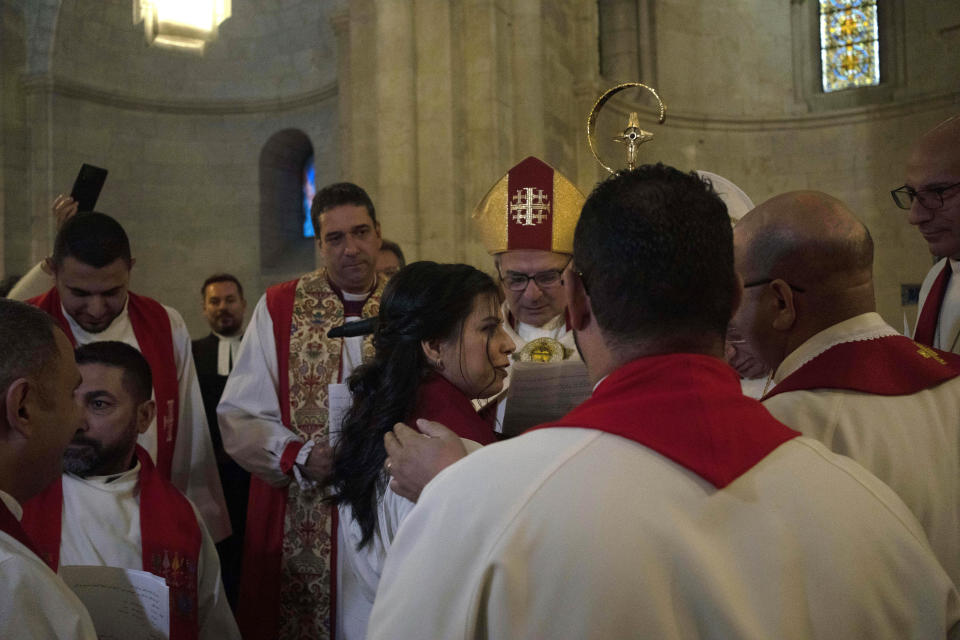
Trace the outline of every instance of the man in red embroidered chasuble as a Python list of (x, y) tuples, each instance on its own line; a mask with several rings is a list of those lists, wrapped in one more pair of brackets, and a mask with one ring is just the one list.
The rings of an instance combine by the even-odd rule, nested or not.
[(327, 331), (348, 321), (377, 316), (385, 278), (374, 270), (382, 239), (373, 204), (363, 189), (351, 183), (337, 183), (319, 190), (312, 204), (311, 215), (324, 267), (294, 280), (269, 288), (255, 308), (218, 408), (225, 450), (252, 474), (244, 555), (237, 618), (245, 640), (336, 637), (337, 601), (337, 509), (326, 503), (319, 486), (330, 472), (332, 462), (328, 420), (331, 397), (344, 392), (346, 380), (354, 368), (374, 352), (369, 337), (327, 338)]
[(560, 420), (480, 450), (446, 468), (428, 484), (394, 540), (383, 569), (369, 625), (368, 638), (741, 638), (943, 638), (960, 620), (960, 597), (925, 541), (922, 528), (894, 493), (859, 465), (777, 422), (759, 402), (742, 395), (737, 374), (723, 361), (725, 328), (742, 294), (733, 261), (732, 233), (724, 204), (699, 177), (657, 164), (619, 173), (598, 186), (585, 203), (575, 234), (573, 261), (563, 274), (573, 331), (595, 387), (592, 396)]
[(940, 259), (929, 271), (922, 285), (919, 300), (919, 312), (914, 337), (919, 343), (960, 354), (960, 276), (960, 208), (960, 114), (946, 120), (924, 134), (911, 150), (906, 166), (904, 186), (891, 191), (897, 206), (908, 210), (907, 221), (921, 233), (928, 245), (930, 252)]
[(169, 480), (197, 506), (214, 540), (218, 541), (230, 535), (230, 525), (192, 356), (190, 335), (179, 312), (152, 299), (128, 290), (134, 264), (126, 231), (116, 220), (102, 213), (82, 212), (69, 217), (58, 230), (48, 267), (54, 276), (54, 286), (45, 293), (28, 301), (53, 316), (74, 346), (96, 341), (121, 341), (141, 351), (149, 362), (153, 373), (153, 392), (157, 407), (156, 416), (147, 430), (139, 436), (139, 442), (150, 455), (162, 475)]
[(747, 214), (734, 229), (736, 266), (745, 284), (744, 299), (734, 321), (752, 348), (773, 371), (763, 402), (773, 415), (788, 425), (859, 462), (898, 493), (923, 526), (935, 554), (956, 584), (960, 579), (960, 455), (960, 356), (932, 349), (902, 336), (876, 313), (873, 279), (873, 241), (865, 226), (839, 200), (819, 192), (793, 192), (774, 197)]

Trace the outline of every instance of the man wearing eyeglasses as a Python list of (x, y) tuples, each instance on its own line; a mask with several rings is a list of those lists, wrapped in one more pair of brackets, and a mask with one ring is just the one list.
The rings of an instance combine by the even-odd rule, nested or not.
[(535, 340), (544, 339), (561, 343), (565, 356), (576, 353), (572, 335), (566, 322), (565, 313), (567, 301), (561, 282), (561, 273), (571, 259), (573, 234), (585, 197), (565, 176), (537, 158), (529, 156), (503, 176), (484, 197), (473, 213), (474, 225), (494, 261), (505, 294), (504, 315), (506, 329), (517, 346), (518, 358), (524, 358), (524, 348)]
[(941, 258), (928, 273), (921, 288), (919, 303), (920, 312), (913, 337), (920, 343), (960, 354), (960, 276), (960, 221), (960, 116), (954, 116), (924, 134), (913, 149), (907, 163), (905, 185), (891, 192), (895, 202), (900, 208), (909, 210), (908, 221), (916, 226), (925, 239), (932, 254)]
[[(585, 197), (564, 175), (532, 155), (510, 169), (487, 193), (472, 213), (474, 227), (494, 261), (505, 298), (502, 309), (505, 330), (517, 346), (513, 360), (533, 362), (579, 359), (574, 339), (565, 314), (567, 299), (562, 283), (562, 272), (570, 261), (573, 249), (573, 235)], [(495, 426), (499, 432), (504, 424), (506, 385), (504, 391), (485, 402), (476, 402), (478, 411), (496, 405)]]
[(960, 436), (960, 356), (923, 346), (899, 334), (876, 313), (872, 272), (874, 245), (868, 230), (839, 200), (820, 192), (790, 192), (771, 198), (743, 217), (734, 229), (735, 266), (744, 283), (742, 302), (731, 323), (773, 372), (761, 401), (776, 419), (863, 465), (896, 492), (918, 519), (938, 560), (955, 582), (960, 580), (960, 459), (956, 445)]

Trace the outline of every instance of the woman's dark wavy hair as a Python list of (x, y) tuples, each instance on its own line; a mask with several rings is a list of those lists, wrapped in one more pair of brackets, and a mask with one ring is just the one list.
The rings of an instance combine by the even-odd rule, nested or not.
[(328, 483), (334, 489), (329, 500), (337, 504), (349, 503), (363, 535), (358, 548), (365, 546), (372, 538), (377, 522), (378, 497), (385, 491), (387, 480), (382, 467), (387, 457), (382, 438), (396, 423), (407, 419), (415, 407), (420, 385), (433, 370), (421, 347), (423, 340), (449, 340), (457, 336), (462, 337), (463, 327), (478, 296), (488, 296), (498, 305), (502, 298), (499, 287), (490, 276), (468, 265), (419, 261), (406, 266), (390, 279), (383, 294), (374, 341), (376, 352), (373, 361), (356, 369), (348, 381), (354, 403), (345, 417), (339, 441), (334, 448), (333, 472)]

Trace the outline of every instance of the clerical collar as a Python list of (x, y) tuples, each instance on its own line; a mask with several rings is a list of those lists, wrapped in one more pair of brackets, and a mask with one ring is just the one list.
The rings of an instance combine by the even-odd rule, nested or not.
[[(113, 329), (119, 327), (128, 316), (128, 309), (130, 298), (127, 294), (122, 310), (111, 322), (108, 326), (98, 333), (91, 333), (82, 328), (66, 310), (62, 303), (60, 305), (63, 316), (67, 321), (73, 335), (79, 344), (95, 341), (114, 340), (123, 341), (116, 336), (110, 335)], [(81, 336), (87, 339), (80, 340)]]
[(110, 485), (122, 480), (138, 478), (141, 467), (140, 461), (134, 458), (132, 467), (125, 471), (108, 475), (90, 476), (84, 477), (69, 473), (65, 474), (72, 478), (80, 481), (95, 485)]
[(20, 504), (12, 495), (4, 491), (0, 490), (0, 500), (18, 521), (22, 520), (23, 512), (22, 506)]
[(210, 331), (221, 340), (232, 341), (240, 341), (242, 338), (242, 332), (238, 332), (237, 334), (230, 336), (225, 335), (217, 332), (213, 330)]

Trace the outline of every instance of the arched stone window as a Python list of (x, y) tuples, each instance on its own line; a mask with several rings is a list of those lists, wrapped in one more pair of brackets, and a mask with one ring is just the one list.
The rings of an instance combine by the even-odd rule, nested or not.
[(819, 0), (820, 47), (821, 51), (821, 82), (824, 92), (829, 92), (867, 86), (874, 86), (880, 83), (880, 70), (878, 12), (877, 0)]
[(305, 209), (305, 170), (309, 164), (312, 169), (313, 145), (305, 133), (298, 129), (286, 129), (273, 134), (263, 148), (260, 155), (260, 239), (261, 273), (267, 281), (294, 277), (315, 268), (314, 239), (304, 236), (305, 225), (308, 215)]
[[(896, 90), (903, 84), (904, 73), (902, 68), (904, 39), (903, 35), (904, 13), (903, 0), (791, 0), (795, 91), (798, 99), (806, 103), (811, 112), (855, 107), (894, 101)], [(851, 82), (844, 82), (843, 65), (849, 69), (848, 78)], [(836, 32), (837, 38), (832, 38), (831, 31)]]

